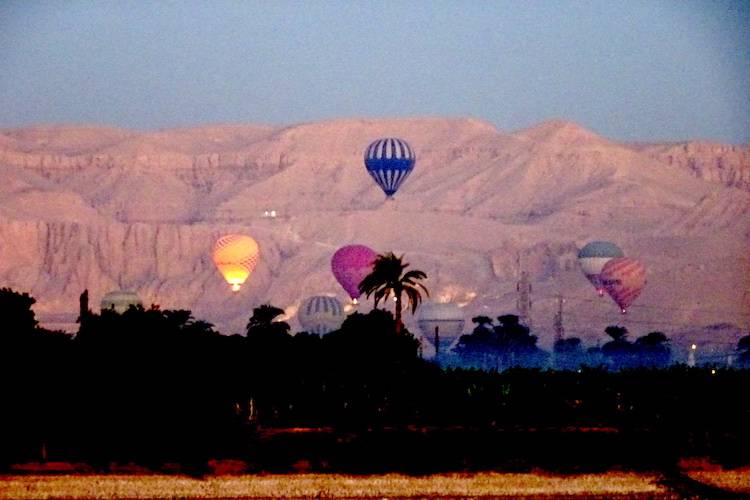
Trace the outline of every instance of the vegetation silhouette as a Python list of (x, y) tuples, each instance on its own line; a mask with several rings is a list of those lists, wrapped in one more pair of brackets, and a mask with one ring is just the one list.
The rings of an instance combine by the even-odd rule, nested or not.
[(554, 365), (557, 370), (577, 370), (584, 365), (591, 363), (583, 347), (581, 339), (576, 337), (569, 337), (556, 340), (553, 346)]
[(543, 368), (547, 362), (548, 354), (536, 346), (537, 337), (531, 334), (528, 327), (520, 323), (518, 316), (509, 314), (497, 317), (498, 324), (494, 324), (487, 316), (480, 316), (473, 318), (473, 322), (477, 325), (471, 334), (460, 337), (455, 350), (464, 365), (484, 369), (494, 369), (501, 370), (514, 367)]
[[(245, 335), (220, 335), (209, 323), (195, 319), (189, 311), (135, 306), (121, 314), (106, 310), (97, 315), (83, 307), (77, 336), (39, 329), (33, 310), (34, 297), (3, 288), (0, 292), (0, 340), (4, 362), (0, 364), (4, 408), (0, 415), (0, 469), (21, 462), (50, 461), (84, 462), (98, 470), (109, 470), (112, 463), (141, 465), (157, 470), (177, 463), (181, 471), (201, 475), (211, 459), (237, 459), (256, 471), (290, 471), (302, 460), (313, 470), (353, 472), (401, 471), (417, 473), (457, 470), (549, 468), (555, 470), (593, 470), (611, 467), (672, 467), (680, 455), (704, 455), (728, 465), (750, 463), (749, 400), (741, 396), (750, 382), (750, 371), (676, 365), (661, 369), (668, 347), (665, 335), (655, 331), (630, 343), (623, 328), (609, 330), (617, 348), (600, 355), (585, 351), (577, 338), (557, 342), (554, 361), (559, 370), (547, 370), (547, 355), (536, 346), (536, 337), (512, 315), (474, 318), (476, 329), (459, 344), (475, 368), (454, 367), (445, 370), (419, 357), (419, 341), (405, 328), (399, 332), (395, 315), (380, 309), (350, 315), (338, 330), (322, 337), (304, 332), (291, 336), (288, 324), (278, 320), (282, 310), (266, 304), (253, 310)], [(651, 362), (638, 364), (633, 361), (636, 351), (653, 354)], [(737, 347), (739, 365), (750, 344), (746, 336)], [(611, 353), (628, 352), (617, 371)], [(527, 363), (538, 368), (512, 368)]]
[(386, 254), (378, 255), (373, 264), (373, 271), (365, 277), (359, 285), (360, 292), (366, 294), (367, 298), (373, 295), (376, 309), (381, 300), (387, 300), (393, 294), (395, 301), (395, 312), (396, 332), (400, 333), (404, 327), (402, 320), (402, 310), (403, 306), (402, 295), (406, 295), (409, 307), (414, 315), (422, 299), (421, 290), (429, 297), (429, 292), (420, 281), (427, 278), (427, 274), (419, 270), (411, 270), (404, 272), (410, 263), (403, 263), (403, 254), (400, 258), (391, 252)]
[(737, 346), (736, 350), (738, 355), (738, 367), (745, 368), (750, 368), (750, 334), (740, 339)]

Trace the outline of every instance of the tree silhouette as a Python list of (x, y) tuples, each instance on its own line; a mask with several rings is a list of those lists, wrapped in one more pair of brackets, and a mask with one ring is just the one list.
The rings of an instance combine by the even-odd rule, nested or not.
[(34, 332), (38, 324), (32, 307), (36, 300), (27, 293), (19, 293), (9, 288), (0, 288), (0, 318), (2, 318), (2, 328), (4, 331), (0, 338), (0, 342), (7, 341), (13, 342), (29, 338)]
[(520, 323), (520, 318), (516, 315), (509, 314), (497, 317), (499, 323), (495, 328), (500, 349), (501, 361), (501, 366), (506, 367), (520, 366), (525, 367), (541, 367), (547, 362), (548, 354), (536, 346), (538, 338), (530, 333), (530, 329), (527, 326)]
[(481, 315), (472, 318), (472, 322), (476, 324), (475, 333), (477, 328), (481, 328), (491, 330), (493, 327), (493, 319), (487, 316)]
[(487, 369), (495, 368), (502, 369), (518, 366), (531, 367), (542, 367), (546, 362), (549, 355), (536, 346), (537, 337), (530, 334), (529, 328), (520, 323), (518, 315), (503, 315), (498, 317), (498, 324), (493, 327), (490, 319), (485, 316), (478, 316), (472, 320), (477, 324), (472, 334), (461, 336), (455, 350), (464, 363), (471, 366)]
[(414, 377), (414, 368), (421, 361), (417, 355), (420, 343), (407, 329), (397, 332), (395, 319), (390, 311), (374, 309), (366, 314), (355, 312), (347, 317), (339, 330), (331, 332), (323, 337), (321, 343), (324, 351), (321, 365), (325, 369), (327, 377), (325, 399), (334, 400), (335, 409), (331, 412), (338, 424), (345, 427), (354, 426), (378, 426), (394, 404), (401, 400), (406, 407), (418, 391), (413, 389)]
[(248, 338), (261, 335), (263, 336), (276, 338), (288, 335), (290, 330), (289, 324), (283, 321), (273, 321), (278, 317), (284, 314), (284, 310), (269, 304), (265, 304), (253, 309), (253, 314), (250, 318), (247, 325), (246, 331)]
[(489, 325), (486, 323), (477, 325), (471, 334), (462, 335), (459, 340), (454, 349), (459, 358), (464, 365), (478, 368), (487, 369), (498, 368), (498, 343), (497, 334), (491, 326), (491, 319)]
[(738, 366), (745, 368), (750, 368), (750, 335), (743, 337), (739, 340), (736, 350), (738, 354)]
[(614, 369), (621, 369), (630, 367), (633, 356), (633, 345), (627, 339), (628, 332), (627, 328), (621, 326), (611, 325), (605, 328), (605, 333), (610, 336), (613, 340), (604, 344), (601, 348), (601, 352), (610, 367)]
[(615, 325), (611, 325), (605, 328), (605, 333), (612, 338), (614, 342), (625, 342), (627, 336), (629, 332), (628, 332), (627, 328)]
[(360, 293), (365, 293), (368, 298), (373, 294), (376, 309), (381, 300), (387, 300), (392, 293), (395, 298), (395, 324), (396, 332), (400, 333), (403, 329), (402, 314), (402, 295), (406, 294), (409, 306), (414, 314), (422, 300), (420, 289), (429, 297), (429, 292), (419, 281), (427, 277), (425, 272), (418, 270), (411, 270), (404, 273), (409, 264), (403, 262), (403, 256), (399, 257), (391, 252), (377, 257), (373, 264), (373, 271), (363, 279), (359, 286)]
[(634, 344), (634, 353), (638, 359), (633, 363), (639, 366), (658, 368), (666, 368), (669, 364), (671, 360), (671, 351), (668, 345), (669, 340), (664, 333), (657, 331), (651, 332), (644, 336), (637, 338)]
[(554, 343), (553, 350), (555, 356), (554, 360), (555, 368), (561, 370), (575, 370), (579, 369), (586, 359), (586, 353), (583, 348), (580, 338), (574, 337), (567, 337), (569, 338), (559, 339)]

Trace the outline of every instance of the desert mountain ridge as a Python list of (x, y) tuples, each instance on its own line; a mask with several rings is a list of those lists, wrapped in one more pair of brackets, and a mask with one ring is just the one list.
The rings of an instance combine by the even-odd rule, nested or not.
[[(144, 132), (105, 127), (52, 125), (0, 130), (0, 201), (0, 283), (35, 295), (39, 316), (61, 324), (76, 313), (78, 294), (86, 287), (95, 303), (107, 290), (120, 288), (138, 290), (145, 302), (190, 309), (226, 333), (241, 332), (253, 306), (267, 302), (284, 307), (295, 329), (294, 316), (301, 300), (313, 293), (335, 293), (343, 302), (344, 294), (329, 272), (330, 255), (343, 244), (364, 243), (379, 251), (403, 252), (414, 267), (427, 271), (432, 299), (457, 301), (468, 317), (516, 312), (516, 281), (521, 268), (529, 273), (533, 287), (532, 325), (543, 346), (552, 342), (552, 319), (560, 293), (565, 299), (565, 332), (595, 342), (608, 324), (622, 323), (638, 336), (656, 330), (700, 337), (717, 349), (748, 328), (750, 312), (750, 147), (705, 142), (621, 143), (564, 120), (551, 120), (519, 131), (505, 132), (479, 119), (430, 117), (401, 119), (342, 119), (279, 127), (260, 125), (214, 125)], [(611, 300), (597, 298), (575, 263), (577, 248), (594, 239), (608, 239), (647, 264), (649, 283), (630, 313), (622, 318)], [(369, 142), (385, 135), (405, 138), (417, 153), (417, 165), (392, 202), (387, 200), (363, 168), (362, 153)], [(210, 261), (210, 247), (217, 236), (232, 230), (252, 235), (261, 244), (261, 263), (240, 295), (230, 295)], [(711, 328), (717, 324), (735, 324), (735, 330)], [(272, 209), (278, 217), (263, 216)]]

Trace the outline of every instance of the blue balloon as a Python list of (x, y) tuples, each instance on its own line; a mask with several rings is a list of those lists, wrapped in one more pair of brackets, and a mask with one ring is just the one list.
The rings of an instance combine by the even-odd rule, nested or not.
[(382, 189), (388, 197), (392, 196), (411, 172), (417, 159), (409, 144), (399, 138), (382, 138), (371, 143), (365, 151), (364, 158), (365, 165), (368, 172)]

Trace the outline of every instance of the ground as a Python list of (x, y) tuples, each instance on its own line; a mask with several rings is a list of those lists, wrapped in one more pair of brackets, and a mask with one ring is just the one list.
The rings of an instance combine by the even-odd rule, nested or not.
[(696, 485), (677, 484), (656, 473), (611, 472), (599, 474), (555, 475), (541, 472), (527, 473), (490, 473), (408, 476), (395, 474), (364, 476), (325, 474), (257, 475), (231, 475), (197, 478), (175, 475), (151, 474), (102, 475), (90, 474), (62, 475), (0, 475), (0, 499), (108, 499), (117, 498), (140, 499), (195, 498), (267, 498), (316, 497), (321, 498), (446, 497), (571, 498), (657, 498), (714, 497), (739, 498), (750, 493), (750, 469), (729, 471), (695, 471), (684, 474), (706, 487), (706, 491), (695, 491)]

